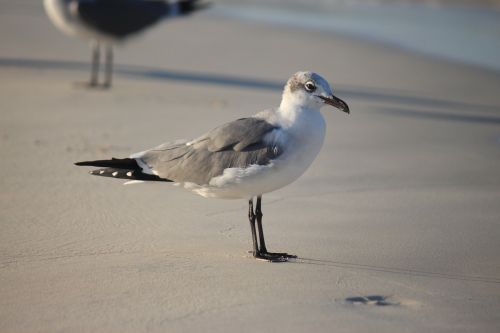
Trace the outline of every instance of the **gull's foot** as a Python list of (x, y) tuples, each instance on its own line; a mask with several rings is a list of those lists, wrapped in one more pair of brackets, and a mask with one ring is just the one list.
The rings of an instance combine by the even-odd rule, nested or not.
[(297, 256), (288, 254), (286, 253), (282, 253), (262, 252), (262, 251), (252, 255), (256, 258), (256, 259), (271, 262), (287, 262), (289, 258), (290, 259), (297, 258)]
[(273, 256), (281, 257), (287, 259), (294, 259), (298, 257), (296, 255), (292, 255), (287, 253), (281, 253), (267, 252), (267, 251), (263, 253)]
[(254, 254), (255, 259), (260, 260), (271, 262), (284, 262), (288, 261), (286, 257), (276, 256), (274, 256), (268, 253), (259, 253), (255, 255)]

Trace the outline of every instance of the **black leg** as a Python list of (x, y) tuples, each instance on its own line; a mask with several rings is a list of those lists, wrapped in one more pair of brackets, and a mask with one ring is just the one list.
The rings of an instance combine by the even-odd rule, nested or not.
[(256, 229), (255, 224), (257, 216), (254, 214), (253, 207), (253, 198), (249, 200), (249, 210), (248, 214), (252, 233), (253, 249), (253, 256), (257, 259), (274, 262), (281, 262), (286, 261), (286, 259), (282, 257), (271, 256), (264, 253), (264, 254), (259, 251), (258, 241), (257, 240)]
[(285, 261), (289, 258), (297, 258), (297, 256), (284, 253), (278, 253), (268, 252), (267, 247), (266, 249), (264, 234), (263, 230), (262, 221), (263, 213), (262, 215), (261, 205), (262, 197), (258, 195), (256, 203), (255, 216), (257, 221), (257, 225), (259, 234), (259, 240), (260, 244), (259, 248), (259, 252), (261, 255), (265, 255), (269, 257), (279, 258), (284, 259), (280, 261)]
[(106, 45), (106, 65), (105, 69), (106, 73), (105, 74), (105, 78), (104, 87), (108, 88), (109, 87), (111, 86), (113, 69), (113, 48), (111, 44), (107, 44), (109, 45)]
[(255, 213), (257, 221), (257, 224), (259, 236), (259, 249), (261, 253), (266, 253), (268, 252), (265, 244), (264, 232), (263, 234), (262, 220), (263, 214), (262, 215), (261, 205), (262, 197), (258, 195), (256, 202), (256, 206)]
[(100, 47), (99, 42), (95, 41), (92, 45), (92, 62), (91, 75), (89, 85), (93, 87), (97, 86), (98, 84), (98, 74), (99, 70), (100, 54)]
[(256, 231), (255, 225), (256, 217), (253, 211), (253, 199), (252, 197), (249, 201), (249, 210), (248, 215), (252, 234), (253, 248), (253, 257), (257, 257), (259, 251), (258, 250)]

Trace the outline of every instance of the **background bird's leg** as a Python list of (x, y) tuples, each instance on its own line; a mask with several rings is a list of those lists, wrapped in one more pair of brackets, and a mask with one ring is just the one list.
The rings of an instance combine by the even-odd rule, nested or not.
[(96, 41), (92, 43), (92, 62), (91, 75), (89, 85), (93, 87), (97, 86), (98, 82), (99, 63), (100, 61), (100, 45), (98, 41)]
[(105, 74), (105, 78), (104, 87), (109, 87), (111, 86), (113, 70), (113, 48), (112, 44), (107, 44), (106, 47), (106, 53)]
[(261, 205), (262, 197), (258, 195), (256, 202), (255, 217), (256, 217), (259, 236), (259, 240), (260, 244), (259, 251), (260, 255), (270, 258), (284, 259), (289, 258), (297, 258), (297, 256), (284, 253), (278, 253), (268, 252), (265, 243), (262, 221), (263, 213), (262, 215)]

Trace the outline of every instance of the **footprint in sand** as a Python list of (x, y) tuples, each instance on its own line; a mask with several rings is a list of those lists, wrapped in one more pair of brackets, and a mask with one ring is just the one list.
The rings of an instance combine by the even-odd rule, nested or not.
[(348, 304), (359, 305), (363, 305), (384, 306), (396, 306), (401, 304), (398, 302), (394, 302), (389, 300), (387, 296), (373, 295), (369, 295), (371, 296), (359, 296), (349, 297), (345, 298), (344, 302)]

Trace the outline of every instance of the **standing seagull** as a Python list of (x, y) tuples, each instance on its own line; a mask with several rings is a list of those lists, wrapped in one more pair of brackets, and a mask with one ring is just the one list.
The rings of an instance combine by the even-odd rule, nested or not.
[[(249, 200), (249, 215), (253, 244), (253, 254), (255, 258), (273, 261), (284, 261), (295, 256), (284, 253), (272, 253), (267, 250), (263, 234), (261, 205), (262, 195), (286, 186), (303, 174), (318, 154), (323, 144), (326, 124), (320, 110), (326, 103), (349, 114), (349, 107), (345, 102), (334, 96), (328, 82), (319, 75), (312, 72), (298, 72), (289, 79), (284, 89), (280, 106), (276, 109), (266, 110), (248, 118), (242, 118), (222, 125), (194, 140), (169, 142), (152, 149), (132, 155), (128, 158), (80, 162), (75, 165), (104, 167), (90, 172), (94, 175), (126, 179), (133, 181), (158, 181), (175, 182), (196, 193), (205, 197), (232, 199), (241, 198)], [(253, 207), (254, 197), (256, 198), (255, 212)], [(255, 230), (257, 221), (258, 237)]]
[(67, 34), (90, 40), (92, 44), (92, 67), (89, 85), (93, 87), (98, 86), (98, 77), (101, 45), (105, 47), (106, 55), (104, 87), (111, 87), (113, 54), (112, 49), (113, 44), (118, 43), (156, 23), (163, 18), (186, 15), (205, 6), (196, 4), (198, 0), (178, 0), (172, 3), (162, 0), (44, 0), (44, 6), (47, 14), (55, 26)]

